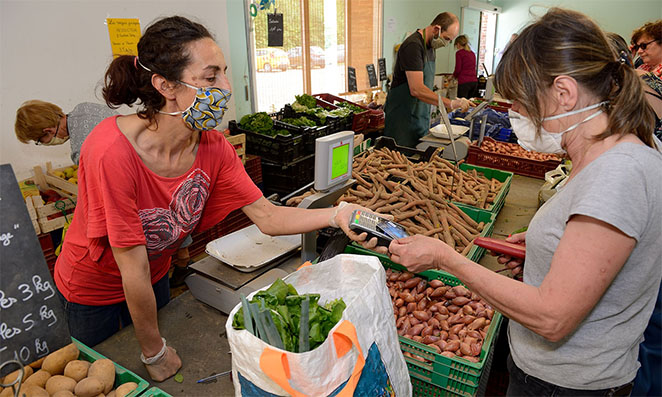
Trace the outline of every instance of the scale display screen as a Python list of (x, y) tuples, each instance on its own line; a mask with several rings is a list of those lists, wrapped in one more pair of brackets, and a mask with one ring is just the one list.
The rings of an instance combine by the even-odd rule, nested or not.
[(315, 139), (315, 177), (314, 188), (319, 191), (325, 191), (334, 186), (339, 185), (351, 178), (354, 145), (354, 132), (349, 130), (339, 132)]
[(332, 149), (332, 168), (331, 179), (335, 179), (346, 174), (348, 170), (349, 160), (348, 161), (349, 148), (349, 144), (343, 144)]

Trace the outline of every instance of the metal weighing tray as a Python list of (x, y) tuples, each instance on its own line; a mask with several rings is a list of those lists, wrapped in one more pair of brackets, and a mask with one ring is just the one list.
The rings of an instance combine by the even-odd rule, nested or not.
[(271, 236), (262, 233), (256, 225), (250, 226), (209, 242), (206, 247), (206, 253), (224, 263), (242, 272), (252, 272), (287, 255), (297, 249), (301, 246), (301, 235)]

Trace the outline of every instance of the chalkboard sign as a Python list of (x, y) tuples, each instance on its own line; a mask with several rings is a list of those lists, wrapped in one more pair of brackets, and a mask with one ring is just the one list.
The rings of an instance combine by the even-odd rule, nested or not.
[(348, 67), (348, 91), (350, 92), (354, 92), (358, 91), (357, 84), (356, 75), (356, 71), (354, 67)]
[[(61, 303), (56, 294), (56, 288), (49, 271), (12, 168), (9, 164), (0, 165), (0, 235), (0, 364), (10, 360), (19, 360), (26, 365), (70, 343), (71, 339)], [(16, 368), (7, 364), (2, 371), (10, 372)], [(0, 372), (0, 377), (7, 374)]]
[(368, 64), (366, 66), (368, 74), (369, 81), (370, 87), (374, 87), (378, 85), (378, 81), (377, 78), (374, 64)]
[(283, 46), (283, 14), (281, 13), (276, 14), (276, 13), (271, 14), (267, 13), (268, 29), (268, 47), (278, 47)]
[(386, 66), (386, 62), (385, 58), (380, 58), (378, 59), (379, 79), (381, 81), (383, 81), (387, 80)]

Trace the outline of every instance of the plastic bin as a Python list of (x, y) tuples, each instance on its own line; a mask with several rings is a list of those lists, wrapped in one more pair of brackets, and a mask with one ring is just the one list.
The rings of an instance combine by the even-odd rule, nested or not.
[[(487, 179), (495, 179), (502, 183), (501, 189), (497, 194), (494, 201), (491, 206), (486, 209), (484, 209), (494, 214), (498, 214), (505, 202), (506, 197), (510, 189), (513, 173), (508, 171), (503, 171), (491, 168), (484, 167), (463, 163), (458, 167), (463, 171), (467, 171), (475, 169), (478, 173), (482, 173)], [(466, 207), (478, 209), (477, 207), (462, 203), (454, 202), (459, 207)]]
[[(488, 211), (475, 208), (458, 206), (464, 213), (468, 215), (477, 222), (483, 222), (486, 224), (480, 234), (481, 237), (490, 237), (493, 231), (496, 215)], [(364, 248), (357, 244), (352, 243), (350, 246), (354, 253), (365, 255), (370, 255), (377, 256), (383, 263), (386, 261), (390, 261), (386, 255), (378, 254), (373, 251)], [(487, 249), (474, 245), (467, 255), (467, 258), (477, 263), (486, 251)], [(423, 272), (422, 274), (431, 277), (434, 273)]]
[[(145, 390), (149, 387), (149, 383), (137, 375), (133, 372), (114, 362), (115, 370), (115, 384), (113, 388), (114, 389), (120, 385), (129, 382), (134, 382), (138, 385), (137, 388), (127, 395), (127, 397), (132, 397), (140, 395)], [(72, 337), (72, 340), (78, 348), (80, 352), (78, 359), (90, 362), (93, 362), (100, 359), (104, 359), (108, 358), (90, 348), (81, 342)]]
[(265, 160), (278, 163), (286, 163), (298, 160), (306, 155), (304, 137), (297, 131), (293, 131), (285, 127), (281, 128), (288, 130), (291, 134), (287, 136), (278, 135), (274, 137), (243, 129), (239, 125), (235, 120), (229, 121), (229, 128), (231, 135), (246, 134), (246, 153), (260, 156)]
[(262, 161), (262, 171), (265, 195), (274, 193), (283, 194), (288, 194), (309, 183), (314, 180), (314, 171), (315, 155), (310, 155), (291, 163), (283, 164), (273, 163)]
[(371, 111), (367, 107), (359, 105), (353, 102), (349, 101), (337, 96), (326, 93), (312, 95), (317, 99), (320, 99), (334, 105), (338, 102), (345, 102), (358, 107), (365, 110), (358, 113), (353, 113), (352, 121), (351, 130), (358, 133), (364, 131), (368, 127), (370, 120), (370, 115)]
[[(496, 337), (503, 317), (499, 312), (495, 311), (480, 353), (480, 361), (475, 363), (456, 357), (451, 358), (440, 355), (434, 350), (425, 345), (403, 337), (399, 337), (400, 346), (402, 350), (423, 358), (428, 362), (422, 362), (410, 357), (405, 357), (414, 389), (414, 395), (432, 396), (445, 395), (473, 396), (485, 391), (492, 361)], [(450, 274), (439, 270), (429, 270), (416, 275), (428, 280), (435, 279), (442, 280), (445, 284), (453, 286), (462, 284), (457, 278)], [(383, 255), (372, 255), (378, 257), (385, 267), (400, 271), (406, 271), (404, 267), (393, 262)], [(364, 249), (358, 251), (354, 245), (347, 245), (345, 253), (370, 255), (375, 253)]]
[(141, 397), (171, 397), (173, 396), (164, 391), (156, 387), (152, 387), (148, 389), (144, 392), (144, 393), (139, 396)]
[(561, 164), (561, 160), (555, 161), (553, 160), (541, 161), (491, 152), (483, 150), (473, 143), (469, 148), (466, 162), (474, 165), (490, 167), (508, 171), (517, 174), (540, 179), (544, 179), (545, 173), (556, 168)]

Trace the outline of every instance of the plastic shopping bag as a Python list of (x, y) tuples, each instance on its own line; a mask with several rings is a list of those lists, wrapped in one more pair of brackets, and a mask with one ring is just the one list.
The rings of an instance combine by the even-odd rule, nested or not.
[(232, 353), (233, 381), (236, 395), (253, 396), (291, 395), (296, 396), (410, 396), (412, 392), (408, 371), (399, 345), (391, 301), (386, 285), (385, 272), (377, 257), (343, 254), (318, 264), (304, 267), (284, 278), (285, 282), (293, 285), (299, 294), (320, 293), (320, 303), (342, 298), (347, 306), (340, 321), (330, 332), (326, 340), (314, 350), (302, 353), (293, 353), (270, 346), (246, 330), (237, 330), (232, 327), (232, 319), (242, 305), (237, 305), (230, 314), (225, 326)]

